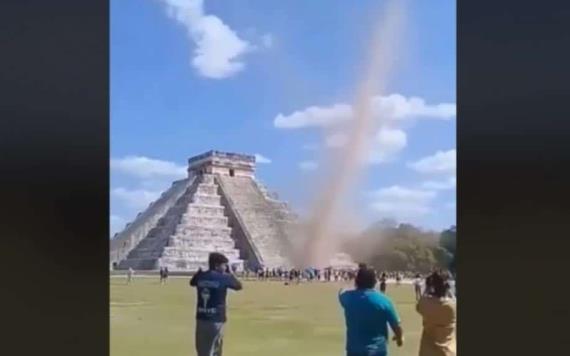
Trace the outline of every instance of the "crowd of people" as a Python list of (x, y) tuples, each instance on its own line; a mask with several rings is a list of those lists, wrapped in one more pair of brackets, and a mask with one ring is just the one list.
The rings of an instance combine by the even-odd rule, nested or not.
[[(365, 265), (361, 263), (357, 269), (335, 269), (331, 267), (322, 269), (310, 268), (302, 269), (264, 268), (260, 268), (256, 271), (251, 271), (247, 269), (237, 275), (246, 279), (255, 279), (261, 281), (283, 281), (287, 284), (297, 284), (303, 281), (314, 282), (312, 281), (329, 282), (349, 282), (354, 280), (358, 271)], [(388, 282), (394, 282), (397, 287), (406, 281), (413, 284), (416, 297), (418, 301), (429, 283), (425, 280), (429, 277), (416, 272), (406, 271), (396, 271), (378, 272), (373, 269), (380, 292), (386, 293)], [(455, 298), (455, 280), (450, 272), (433, 269), (432, 273), (436, 271), (440, 274), (445, 276), (446, 283), (448, 284), (448, 295)]]
[(257, 271), (252, 271), (245, 269), (241, 274), (242, 278), (250, 279), (254, 278), (261, 281), (276, 280), (293, 282), (308, 281), (348, 281), (354, 279), (355, 274), (355, 270), (345, 269), (341, 270), (329, 268), (322, 269), (312, 268), (301, 269), (295, 268), (288, 269), (282, 268), (258, 268)]
[[(404, 345), (404, 333), (397, 309), (385, 293), (388, 277), (394, 277), (399, 282), (404, 277), (399, 274), (378, 273), (362, 263), (358, 269), (343, 275), (345, 279), (354, 279), (354, 289), (343, 289), (339, 290), (339, 302), (344, 311), (346, 327), (346, 356), (387, 356), (388, 328), (394, 333), (393, 339), (400, 348)], [(228, 289), (241, 290), (243, 286), (234, 272), (228, 267), (228, 260), (223, 254), (211, 253), (209, 259), (209, 267), (207, 271), (199, 270), (190, 281), (190, 286), (197, 288), (195, 347), (198, 356), (221, 356), (222, 352), (224, 326), (227, 319), (226, 297)], [(435, 269), (424, 280), (420, 274), (414, 274), (414, 286), (417, 300), (416, 309), (423, 319), (423, 328), (419, 352), (419, 356), (455, 356), (456, 352), (455, 329), (456, 317), (455, 300), (450, 292), (451, 286), (449, 274)], [(335, 277), (333, 272), (326, 277), (315, 270), (314, 274), (296, 269), (286, 271), (280, 270), (257, 272), (258, 279), (279, 278), (283, 279), (290, 278), (300, 280), (302, 275), (306, 272), (308, 279), (321, 277), (325, 280)], [(379, 281), (380, 291), (375, 288)]]

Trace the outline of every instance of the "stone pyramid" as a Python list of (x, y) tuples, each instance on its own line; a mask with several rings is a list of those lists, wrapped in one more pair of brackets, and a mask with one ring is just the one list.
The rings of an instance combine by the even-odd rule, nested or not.
[(119, 269), (153, 270), (166, 266), (172, 271), (194, 271), (201, 267), (207, 268), (208, 253), (215, 251), (224, 253), (234, 265), (256, 269), (260, 267), (271, 268), (289, 268), (290, 247), (287, 235), (287, 228), (296, 218), (286, 204), (276, 199), (254, 178), (255, 156), (215, 151), (211, 151), (189, 159), (188, 178), (176, 182), (143, 212), (112, 239), (110, 257), (113, 267)]

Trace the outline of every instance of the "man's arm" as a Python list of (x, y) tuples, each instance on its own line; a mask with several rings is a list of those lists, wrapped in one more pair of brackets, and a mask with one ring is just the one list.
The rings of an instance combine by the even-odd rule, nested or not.
[(391, 329), (395, 333), (393, 338), (396, 342), (400, 348), (403, 344), (404, 339), (403, 336), (403, 331), (400, 320), (396, 311), (392, 303), (389, 303), (387, 310), (388, 315), (387, 319)]
[(340, 305), (344, 308), (344, 302), (345, 296), (344, 298), (346, 291), (347, 293), (347, 288), (345, 287), (341, 287), (338, 292), (338, 298)]
[(400, 325), (399, 324), (395, 326), (391, 326), (392, 329), (394, 333), (394, 337), (393, 338), (396, 342), (396, 343), (400, 348), (403, 344), (403, 331)]
[(228, 288), (238, 291), (243, 289), (243, 285), (242, 284), (239, 280), (233, 273), (229, 272), (228, 275)]
[(189, 283), (191, 287), (192, 286), (193, 287), (197, 286), (197, 283), (199, 275), (203, 272), (202, 271), (200, 268), (192, 277)]

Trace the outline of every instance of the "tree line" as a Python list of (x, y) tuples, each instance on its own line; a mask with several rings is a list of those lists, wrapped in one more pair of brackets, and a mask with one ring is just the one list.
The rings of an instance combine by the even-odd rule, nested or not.
[(352, 257), (356, 261), (365, 263), (379, 271), (410, 271), (426, 273), (435, 268), (444, 268), (455, 272), (456, 240), (456, 225), (439, 232), (427, 231), (408, 223), (398, 223), (392, 220), (382, 220), (368, 228), (353, 240), (347, 243), (346, 250)]

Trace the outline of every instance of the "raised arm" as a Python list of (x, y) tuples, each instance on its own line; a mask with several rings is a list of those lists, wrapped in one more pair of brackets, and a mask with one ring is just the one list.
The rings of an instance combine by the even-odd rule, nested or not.
[(228, 288), (238, 291), (243, 289), (243, 285), (242, 284), (239, 280), (233, 273), (229, 272), (228, 275)]
[(189, 282), (190, 286), (194, 287), (197, 286), (197, 283), (199, 275), (203, 272), (202, 271), (200, 268), (192, 277)]

